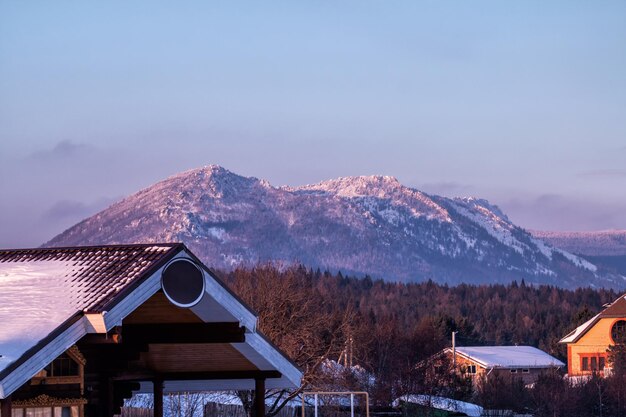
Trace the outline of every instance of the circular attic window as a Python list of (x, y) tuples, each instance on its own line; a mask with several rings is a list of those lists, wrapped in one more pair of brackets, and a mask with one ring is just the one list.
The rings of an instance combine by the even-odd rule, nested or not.
[(167, 298), (174, 304), (179, 307), (189, 308), (197, 304), (201, 299), (205, 291), (205, 283), (203, 271), (194, 263), (187, 259), (176, 259), (167, 265), (163, 271), (161, 279), (161, 286)]
[(618, 344), (622, 344), (626, 343), (626, 320), (617, 320), (613, 325), (611, 329), (611, 336), (614, 343)]

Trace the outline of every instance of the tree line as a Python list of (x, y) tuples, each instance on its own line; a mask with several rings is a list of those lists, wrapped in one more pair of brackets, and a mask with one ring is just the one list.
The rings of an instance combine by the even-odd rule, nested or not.
[[(415, 366), (450, 345), (451, 332), (457, 331), (457, 345), (529, 345), (537, 347), (562, 360), (566, 361), (566, 347), (557, 343), (566, 334), (601, 310), (603, 305), (616, 299), (619, 294), (612, 290), (584, 288), (569, 290), (547, 285), (531, 286), (522, 281), (509, 284), (447, 286), (430, 281), (419, 283), (402, 283), (354, 277), (296, 266), (283, 267), (275, 263), (217, 273), (227, 285), (259, 314), (259, 329), (302, 368), (306, 387), (325, 387), (332, 384), (322, 366), (324, 359), (338, 359), (343, 353), (350, 352), (351, 361), (372, 376), (366, 383), (375, 404), (388, 404), (395, 398), (418, 388), (419, 383), (431, 385)], [(450, 395), (467, 399), (469, 391), (462, 381), (458, 381)], [(347, 374), (343, 386), (362, 389), (363, 382)], [(291, 392), (281, 398), (289, 399)]]

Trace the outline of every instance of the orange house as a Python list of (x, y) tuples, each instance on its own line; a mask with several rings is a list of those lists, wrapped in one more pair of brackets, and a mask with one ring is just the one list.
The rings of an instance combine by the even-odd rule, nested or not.
[(596, 372), (603, 374), (609, 371), (607, 352), (608, 348), (613, 345), (626, 342), (626, 295), (623, 295), (608, 306), (600, 313), (578, 327), (562, 339), (559, 342), (567, 344), (568, 364), (568, 375), (573, 376), (587, 375)]

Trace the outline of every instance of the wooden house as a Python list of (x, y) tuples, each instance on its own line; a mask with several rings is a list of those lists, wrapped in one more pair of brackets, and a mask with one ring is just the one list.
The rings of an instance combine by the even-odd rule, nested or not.
[(522, 379), (526, 385), (535, 382), (540, 374), (554, 368), (563, 368), (565, 364), (543, 351), (531, 346), (480, 346), (476, 347), (464, 347), (448, 348), (444, 351), (455, 364), (457, 369), (464, 375), (469, 377), (478, 382), (481, 377), (498, 376), (510, 378), (511, 377)]
[(607, 351), (609, 347), (618, 343), (626, 343), (626, 295), (620, 297), (595, 316), (578, 327), (561, 339), (560, 343), (567, 344), (568, 366), (568, 375), (573, 376), (589, 375), (595, 372), (603, 375), (609, 366)]
[[(0, 250), (0, 417), (109, 417), (119, 412), (124, 400), (134, 391), (155, 393), (154, 417), (163, 417), (163, 392), (239, 389), (252, 389), (262, 393), (267, 388), (295, 388), (301, 383), (301, 372), (292, 362), (258, 332), (256, 315), (232, 293), (181, 243), (14, 250)], [(264, 395), (256, 395), (255, 411), (259, 417), (265, 414)]]

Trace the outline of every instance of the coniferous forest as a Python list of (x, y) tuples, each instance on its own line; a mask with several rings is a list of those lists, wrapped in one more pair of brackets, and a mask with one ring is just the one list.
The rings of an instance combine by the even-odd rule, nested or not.
[[(463, 381), (441, 381), (441, 375), (433, 379), (418, 367), (440, 350), (451, 345), (451, 333), (457, 331), (457, 346), (498, 345), (529, 345), (537, 347), (566, 362), (566, 347), (557, 342), (565, 335), (603, 309), (603, 305), (614, 301), (619, 294), (611, 290), (585, 288), (568, 290), (552, 286), (529, 286), (522, 281), (504, 285), (468, 285), (448, 286), (430, 282), (407, 284), (352, 277), (295, 266), (260, 265), (254, 268), (218, 273), (222, 280), (259, 314), (259, 328), (303, 369), (305, 381), (310, 386), (326, 387), (337, 382), (336, 373), (332, 382), (328, 382), (328, 372), (324, 372), (323, 359), (337, 360), (348, 352), (353, 365), (358, 365), (369, 377), (363, 379), (351, 372), (341, 383), (343, 388), (370, 390), (374, 404), (388, 404), (400, 395), (426, 391), (497, 408), (507, 408), (536, 415), (595, 415), (598, 411), (611, 416), (611, 410), (626, 410), (626, 383), (596, 379), (581, 385), (571, 384), (562, 378), (564, 371), (544, 377), (531, 390), (512, 381), (498, 381), (486, 384), (480, 392), (472, 392)], [(554, 401), (544, 404), (547, 397), (563, 399), (563, 404)], [(617, 389), (613, 403), (610, 396), (612, 387)]]

